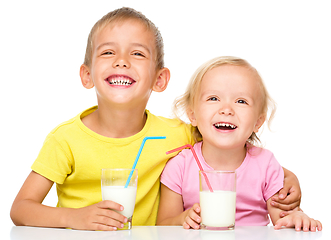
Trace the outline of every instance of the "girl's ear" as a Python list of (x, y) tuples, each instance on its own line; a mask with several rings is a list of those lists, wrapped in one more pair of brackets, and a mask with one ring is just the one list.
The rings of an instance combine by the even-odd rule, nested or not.
[(262, 126), (266, 119), (266, 114), (261, 114), (257, 120), (256, 125), (255, 123), (254, 130), (252, 130), (256, 133), (258, 132), (261, 126)]
[(94, 84), (91, 78), (89, 67), (84, 64), (82, 64), (80, 68), (80, 76), (82, 84), (85, 88), (90, 89), (94, 87)]
[(194, 111), (190, 109), (187, 111), (187, 115), (193, 127), (194, 125), (195, 127), (197, 126), (197, 122)]
[(166, 89), (170, 79), (170, 70), (167, 68), (163, 68), (159, 70), (157, 74), (157, 78), (153, 86), (152, 90), (156, 92), (162, 92)]

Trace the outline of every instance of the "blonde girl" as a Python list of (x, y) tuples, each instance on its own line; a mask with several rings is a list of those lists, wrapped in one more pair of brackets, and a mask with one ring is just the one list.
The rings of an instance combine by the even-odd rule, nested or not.
[[(216, 170), (237, 171), (236, 225), (268, 225), (269, 221), (268, 214), (277, 230), (283, 226), (296, 228), (296, 230), (311, 231), (322, 230), (321, 223), (310, 218), (301, 211), (294, 211), (285, 217), (280, 219), (281, 210), (271, 205), (271, 198), (283, 188), (284, 171), (271, 152), (257, 146), (259, 140), (257, 133), (265, 121), (270, 121), (274, 115), (275, 105), (268, 93), (260, 75), (247, 61), (234, 57), (218, 57), (202, 65), (194, 74), (184, 95), (175, 102), (176, 112), (183, 111), (195, 128), (195, 138), (200, 141), (195, 144), (194, 148), (205, 170)], [(198, 229), (201, 222), (199, 200), (199, 180), (198, 175), (199, 169), (193, 158), (191, 150), (184, 150), (170, 161), (165, 168), (161, 178), (161, 197), (157, 223), (161, 225), (181, 225), (185, 228), (191, 228)], [(270, 110), (270, 114), (268, 118), (268, 110)]]

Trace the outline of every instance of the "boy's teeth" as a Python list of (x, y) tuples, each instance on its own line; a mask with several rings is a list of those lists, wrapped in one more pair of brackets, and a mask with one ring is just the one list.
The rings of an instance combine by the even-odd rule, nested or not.
[(110, 80), (109, 83), (113, 85), (124, 85), (128, 86), (132, 84), (132, 81), (128, 79), (120, 77), (121, 78), (115, 78)]

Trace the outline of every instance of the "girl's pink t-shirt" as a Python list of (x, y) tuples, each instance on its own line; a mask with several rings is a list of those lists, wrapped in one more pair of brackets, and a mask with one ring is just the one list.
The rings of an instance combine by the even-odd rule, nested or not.
[[(242, 165), (236, 171), (237, 175), (236, 194), (236, 214), (235, 225), (240, 226), (253, 226), (251, 225), (265, 226), (269, 224), (269, 219), (266, 201), (283, 187), (284, 175), (283, 169), (277, 161), (272, 153), (268, 150), (256, 147), (252, 147), (247, 153)], [(194, 204), (199, 202), (199, 168), (190, 149), (185, 149), (175, 157), (168, 162), (161, 176), (161, 182), (170, 189), (178, 194), (182, 195), (184, 206), (184, 210), (191, 208)], [(194, 148), (204, 170), (214, 170), (206, 162), (203, 157), (201, 151), (202, 142), (194, 144)]]

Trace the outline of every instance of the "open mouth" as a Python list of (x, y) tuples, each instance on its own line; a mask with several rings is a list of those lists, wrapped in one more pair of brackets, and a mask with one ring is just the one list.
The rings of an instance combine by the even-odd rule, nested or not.
[(135, 81), (127, 76), (121, 75), (113, 75), (111, 76), (106, 79), (105, 79), (110, 85), (119, 86), (128, 86), (132, 85)]
[(215, 127), (220, 130), (233, 130), (237, 128), (237, 126), (229, 123), (218, 123), (214, 124)]

